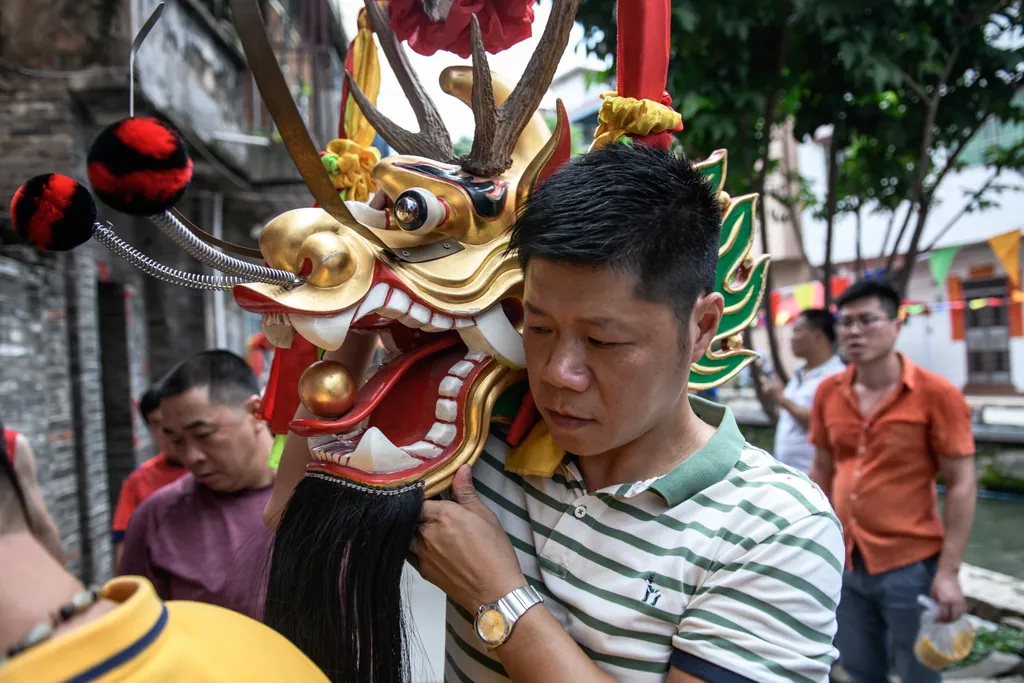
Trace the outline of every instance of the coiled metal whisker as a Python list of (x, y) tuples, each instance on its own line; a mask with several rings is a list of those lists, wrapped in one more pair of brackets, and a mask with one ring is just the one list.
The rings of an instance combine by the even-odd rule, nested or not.
[(168, 211), (150, 217), (153, 223), (188, 254), (205, 265), (233, 276), (239, 276), (250, 282), (259, 282), (290, 288), (303, 284), (303, 279), (285, 271), (257, 265), (235, 258), (216, 249), (191, 232), (184, 224)]
[(234, 276), (213, 276), (187, 272), (169, 267), (145, 255), (116, 235), (112, 226), (97, 223), (93, 227), (93, 239), (107, 247), (110, 251), (147, 275), (171, 284), (199, 290), (231, 290), (234, 286), (248, 282), (245, 278)]

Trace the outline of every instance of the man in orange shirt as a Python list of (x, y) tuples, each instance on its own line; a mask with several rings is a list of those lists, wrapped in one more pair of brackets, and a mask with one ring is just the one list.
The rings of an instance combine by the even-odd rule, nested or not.
[[(966, 604), (957, 578), (975, 509), (976, 484), (970, 411), (960, 391), (939, 376), (917, 367), (894, 349), (901, 324), (898, 318), (899, 296), (890, 286), (868, 280), (851, 286), (839, 299), (839, 338), (850, 364), (846, 371), (823, 380), (813, 404), (810, 437), (816, 449), (810, 476), (827, 494), (843, 526), (847, 552), (836, 640), (844, 667), (857, 683), (889, 681), (889, 661), (894, 660), (902, 683), (938, 683), (941, 675), (921, 665), (912, 653), (921, 609), (916, 602), (919, 594), (929, 594), (940, 606), (943, 620), (954, 620), (964, 613)], [(944, 514), (940, 519), (935, 481), (940, 472), (947, 486)]]
[(152, 440), (158, 449), (158, 454), (145, 462), (123, 481), (112, 525), (115, 571), (119, 568), (123, 547), (123, 541), (130, 517), (142, 502), (156, 491), (186, 474), (187, 470), (181, 462), (167, 455), (166, 437), (162, 429), (160, 404), (161, 400), (157, 387), (152, 387), (144, 393), (139, 402), (139, 412), (149, 431)]

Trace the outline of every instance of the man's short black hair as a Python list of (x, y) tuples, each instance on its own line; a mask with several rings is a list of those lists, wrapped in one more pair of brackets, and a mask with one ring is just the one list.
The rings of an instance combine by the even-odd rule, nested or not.
[(144, 392), (139, 401), (138, 409), (143, 422), (148, 422), (148, 418), (155, 410), (159, 409), (162, 398), (159, 386), (155, 385)]
[(808, 327), (821, 331), (829, 342), (833, 343), (836, 338), (834, 317), (832, 313), (823, 309), (808, 309), (801, 312), (800, 316), (804, 319)]
[(836, 303), (837, 309), (841, 309), (846, 305), (853, 302), (869, 298), (875, 298), (879, 300), (882, 307), (891, 320), (897, 318), (900, 304), (900, 297), (894, 288), (886, 282), (878, 280), (861, 280), (854, 283), (839, 296)]
[(523, 269), (534, 258), (579, 265), (616, 268), (637, 277), (637, 297), (669, 305), (684, 327), (697, 297), (714, 291), (721, 229), (721, 207), (709, 182), (685, 158), (641, 144), (614, 143), (573, 159), (547, 179), (528, 198), (513, 227), (510, 248), (516, 250)]
[(166, 375), (159, 384), (161, 398), (168, 398), (180, 395), (196, 387), (208, 387), (210, 401), (240, 407), (249, 397), (260, 394), (258, 381), (250, 366), (239, 356), (227, 350), (208, 350), (196, 354), (181, 362)]

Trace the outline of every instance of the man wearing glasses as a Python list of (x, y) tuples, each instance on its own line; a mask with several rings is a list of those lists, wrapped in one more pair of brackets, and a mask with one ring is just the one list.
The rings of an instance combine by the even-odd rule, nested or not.
[[(810, 476), (826, 492), (843, 526), (847, 552), (836, 640), (844, 666), (857, 683), (887, 680), (891, 659), (903, 683), (939, 683), (941, 675), (920, 665), (912, 652), (920, 613), (917, 596), (928, 593), (940, 606), (943, 620), (954, 620), (965, 612), (965, 601), (957, 578), (974, 514), (976, 486), (970, 411), (961, 392), (946, 380), (913, 364), (894, 348), (902, 324), (898, 318), (899, 298), (894, 288), (877, 281), (859, 281), (838, 299), (838, 336), (849, 364), (846, 371), (822, 381), (812, 408), (810, 438), (816, 449)], [(939, 473), (947, 485), (944, 514), (940, 518), (935, 485)]]

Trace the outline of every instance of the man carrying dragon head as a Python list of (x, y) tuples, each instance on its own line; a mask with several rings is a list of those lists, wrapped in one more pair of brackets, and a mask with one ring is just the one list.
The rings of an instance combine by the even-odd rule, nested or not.
[[(442, 89), (473, 107), (476, 129), (471, 154), (455, 159), (448, 130), (411, 69), (386, 8), (371, 0), (351, 54), (340, 137), (320, 159), (291, 101), (252, 0), (231, 0), (234, 18), (262, 94), (318, 206), (286, 213), (266, 225), (259, 240), (265, 267), (253, 268), (189, 247), (230, 276), (203, 285), (231, 288), (240, 307), (263, 315), (263, 332), (277, 348), (263, 413), (284, 449), (266, 520), (276, 531), (265, 620), (303, 649), (334, 681), (405, 681), (409, 674), (399, 577), (406, 559), (447, 594), (447, 681), (827, 681), (843, 557), (841, 530), (820, 490), (744, 440), (729, 409), (688, 395), (728, 380), (754, 358), (738, 341), (762, 300), (767, 259), (750, 260), (754, 196), (731, 198), (724, 192), (725, 152), (696, 165), (669, 151), (672, 133), (682, 127), (664, 87), (670, 47), (668, 0), (619, 3), (618, 90), (606, 95), (592, 152), (569, 162), (569, 125), (561, 103), (553, 134), (536, 111), (566, 45), (579, 0), (558, 0), (523, 79), (512, 89), (490, 73), (479, 20), (468, 21), (473, 67), (450, 67), (441, 76)], [(372, 29), (416, 113), (420, 131), (406, 132), (377, 111)], [(374, 130), (399, 154), (381, 160), (370, 144)], [(378, 339), (388, 352), (380, 367), (367, 368)], [(97, 225), (92, 234), (118, 250), (110, 229)], [(168, 216), (157, 221), (166, 231), (188, 230)], [(452, 8), (433, 2), (432, 22)], [(137, 261), (166, 278), (175, 274)]]

